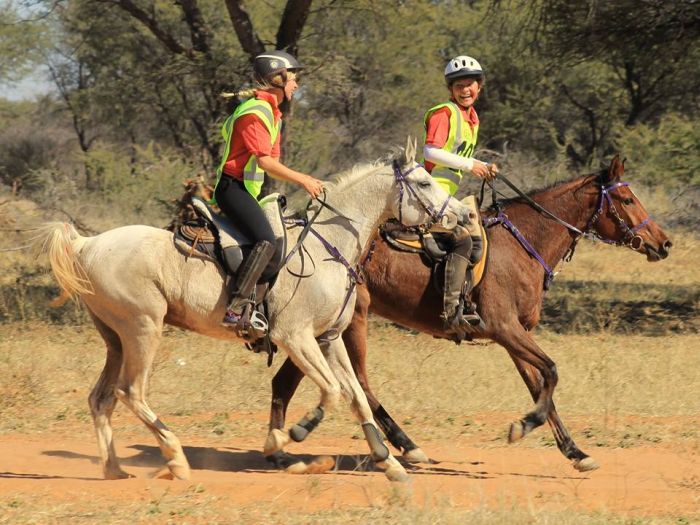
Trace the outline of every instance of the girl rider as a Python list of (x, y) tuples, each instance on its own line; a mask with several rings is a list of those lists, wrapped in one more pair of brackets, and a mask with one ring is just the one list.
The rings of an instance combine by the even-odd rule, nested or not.
[[(467, 56), (457, 56), (449, 61), (445, 69), (445, 77), (450, 97), (449, 101), (433, 107), (426, 113), (424, 120), (426, 135), (424, 150), (425, 168), (450, 195), (455, 195), (464, 172), (470, 172), (476, 177), (489, 179), (497, 173), (496, 165), (489, 165), (472, 157), (476, 144), (479, 122), (479, 118), (473, 106), (478, 97), (484, 81), (484, 73), (480, 65), (474, 58)], [(480, 325), (481, 319), (474, 304), (468, 299), (472, 286), (471, 266), (481, 257), (482, 243), (477, 207), (474, 200), (466, 226), (457, 226), (448, 236), (451, 249), (446, 258), (444, 288), (444, 307), (443, 316), (447, 333), (458, 338), (473, 325)], [(465, 296), (465, 302), (460, 304), (461, 296)]]
[(322, 192), (323, 186), (321, 181), (309, 175), (290, 169), (280, 162), (280, 150), (281, 106), (290, 102), (298, 86), (296, 74), (302, 67), (295, 57), (283, 51), (273, 51), (255, 56), (253, 67), (255, 78), (259, 85), (258, 89), (237, 94), (252, 96), (237, 107), (233, 114), (226, 119), (222, 128), (222, 134), (225, 140), (224, 156), (217, 172), (219, 178), (215, 191), (215, 199), (222, 212), (243, 230), (246, 235), (255, 243), (249, 255), (242, 264), (236, 275), (232, 298), (223, 321), (223, 325), (236, 325), (240, 318), (241, 307), (249, 300), (253, 290), (275, 252), (275, 236), (257, 200), (266, 173), (275, 178), (301, 185), (314, 199)]

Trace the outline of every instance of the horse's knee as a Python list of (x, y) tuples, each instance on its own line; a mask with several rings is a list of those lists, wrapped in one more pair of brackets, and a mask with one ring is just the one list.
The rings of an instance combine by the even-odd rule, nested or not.
[(550, 387), (553, 388), (557, 385), (558, 381), (558, 374), (556, 364), (552, 363), (548, 370), (549, 372), (548, 382)]
[(327, 389), (322, 393), (322, 400), (321, 404), (326, 411), (330, 410), (337, 406), (340, 402), (342, 394), (341, 388), (339, 384), (335, 384), (333, 385), (329, 385)]

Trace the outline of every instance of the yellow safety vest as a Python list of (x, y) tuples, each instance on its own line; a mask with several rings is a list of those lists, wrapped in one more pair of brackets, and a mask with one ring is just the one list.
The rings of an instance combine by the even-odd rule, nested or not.
[[(424, 117), (424, 125), (427, 133), (427, 126), (429, 118), (434, 112), (444, 107), (448, 108), (450, 112), (449, 123), (449, 132), (447, 140), (442, 149), (454, 154), (467, 158), (472, 156), (477, 142), (478, 124), (471, 127), (464, 117), (462, 112), (456, 103), (450, 101), (433, 107), (427, 111)], [(432, 176), (452, 197), (456, 193), (463, 175), (462, 171), (437, 164), (433, 169)]]
[[(235, 110), (224, 122), (221, 132), (226, 144), (223, 156), (217, 171), (217, 186), (221, 177), (223, 169), (231, 150), (231, 142), (234, 126), (237, 119), (245, 115), (255, 114), (264, 124), (270, 135), (271, 145), (275, 144), (281, 128), (281, 119), (275, 126), (274, 117), (271, 105), (266, 101), (255, 98), (251, 98), (240, 104)], [(258, 165), (256, 155), (251, 155), (244, 168), (244, 186), (251, 195), (257, 199), (263, 186), (265, 172)]]

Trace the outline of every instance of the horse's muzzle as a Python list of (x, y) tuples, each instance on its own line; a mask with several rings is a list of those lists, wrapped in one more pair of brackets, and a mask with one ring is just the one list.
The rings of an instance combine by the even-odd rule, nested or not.
[(656, 248), (645, 242), (643, 246), (647, 256), (647, 261), (654, 262), (662, 260), (668, 257), (672, 244), (671, 240), (666, 240), (657, 248)]

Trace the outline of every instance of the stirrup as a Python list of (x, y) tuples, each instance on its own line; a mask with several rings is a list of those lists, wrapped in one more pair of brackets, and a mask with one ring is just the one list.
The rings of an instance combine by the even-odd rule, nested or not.
[(252, 302), (248, 302), (244, 307), (241, 313), (239, 314), (230, 310), (227, 311), (221, 324), (223, 326), (234, 330), (237, 336), (249, 342), (253, 342), (267, 335), (269, 325), (267, 320), (263, 313), (257, 310)]

